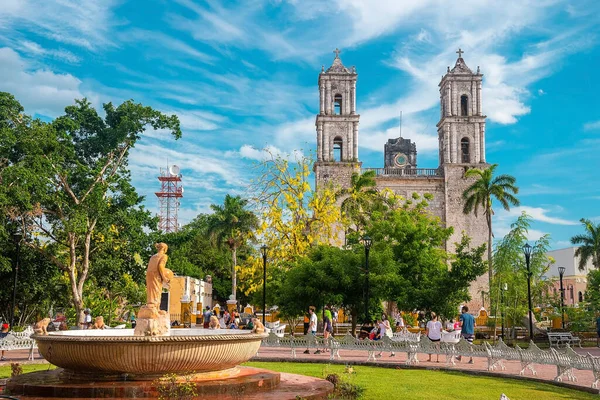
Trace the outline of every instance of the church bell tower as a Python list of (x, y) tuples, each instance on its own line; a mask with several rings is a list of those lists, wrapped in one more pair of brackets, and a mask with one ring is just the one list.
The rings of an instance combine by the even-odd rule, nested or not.
[(316, 118), (317, 144), (317, 159), (314, 168), (317, 189), (326, 184), (330, 184), (344, 188), (348, 187), (353, 172), (360, 172), (361, 164), (358, 160), (358, 134), (359, 116), (356, 112), (356, 87), (357, 75), (355, 67), (347, 68), (343, 65), (339, 55), (340, 51), (336, 48), (333, 64), (326, 70), (322, 67), (318, 82), (320, 97), (320, 111)]

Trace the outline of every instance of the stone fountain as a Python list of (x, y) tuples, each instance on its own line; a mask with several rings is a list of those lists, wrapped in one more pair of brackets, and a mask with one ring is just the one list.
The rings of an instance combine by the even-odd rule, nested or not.
[(149, 261), (146, 277), (147, 291), (147, 304), (140, 309), (135, 329), (78, 330), (46, 333), (44, 329), (32, 336), (37, 342), (40, 354), (50, 363), (60, 368), (55, 370), (25, 374), (12, 379), (7, 386), (9, 392), (22, 398), (155, 398), (158, 394), (158, 379), (169, 374), (175, 374), (179, 382), (194, 385), (199, 399), (218, 394), (220, 399), (234, 398), (239, 399), (295, 399), (298, 394), (303, 398), (325, 398), (332, 390), (332, 385), (324, 380), (241, 366), (258, 352), (262, 339), (267, 336), (265, 332), (221, 329), (170, 329), (169, 315), (158, 308), (163, 287), (167, 287), (173, 274), (166, 266), (167, 258), (167, 244), (160, 243), (156, 245), (158, 251)]

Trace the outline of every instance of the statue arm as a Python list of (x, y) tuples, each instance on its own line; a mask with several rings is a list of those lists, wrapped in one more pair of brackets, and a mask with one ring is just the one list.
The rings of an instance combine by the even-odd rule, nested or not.
[(168, 256), (164, 255), (160, 260), (158, 264), (158, 270), (161, 280), (161, 282), (166, 283), (170, 282), (169, 281), (169, 280), (166, 273), (166, 264), (168, 260)]

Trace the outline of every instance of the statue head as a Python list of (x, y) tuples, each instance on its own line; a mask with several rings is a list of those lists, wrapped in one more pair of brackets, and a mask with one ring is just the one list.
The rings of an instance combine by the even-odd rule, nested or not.
[(160, 242), (162, 243), (157, 243), (156, 242), (155, 247), (159, 253), (162, 252), (162, 253), (166, 253), (168, 249), (168, 247), (166, 243)]

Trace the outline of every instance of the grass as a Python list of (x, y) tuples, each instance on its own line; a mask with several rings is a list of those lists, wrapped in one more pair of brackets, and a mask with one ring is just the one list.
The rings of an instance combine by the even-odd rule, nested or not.
[[(21, 364), (21, 368), (23, 369), (23, 373), (27, 373), (40, 371), (44, 371), (50, 369), (55, 369), (55, 366), (48, 364), (45, 363), (41, 364)], [(0, 379), (7, 378), (11, 376), (11, 369), (10, 365), (0, 367)]]
[[(448, 399), (454, 400), (459, 399), (472, 400), (499, 399), (503, 392), (510, 400), (527, 399), (598, 399), (596, 395), (536, 382), (515, 380), (492, 377), (482, 377), (453, 372), (433, 371), (410, 369), (395, 369), (361, 366), (353, 366), (355, 374), (351, 376), (351, 381), (366, 388), (364, 399), (418, 399), (429, 400), (433, 398), (437, 400)], [(341, 365), (333, 365), (302, 363), (251, 362), (244, 365), (284, 372), (323, 378), (326, 374), (333, 373), (344, 375), (345, 366)]]
[[(469, 375), (458, 372), (433, 371), (410, 369), (393, 369), (363, 366), (353, 366), (355, 373), (350, 378), (351, 382), (362, 386), (366, 388), (364, 400), (377, 399), (398, 399), (449, 400), (463, 399), (468, 400), (497, 400), (503, 392), (511, 400), (547, 399), (598, 399), (596, 395), (536, 382), (505, 379), (494, 377), (483, 377)], [(282, 372), (311, 376), (322, 378), (327, 374), (334, 373), (345, 375), (345, 367), (341, 365), (336, 365), (301, 363), (250, 362), (245, 365)], [(46, 370), (55, 367), (48, 364), (29, 364), (22, 366), (24, 373)], [(9, 366), (2, 366), (0, 370), (0, 378), (10, 377), (11, 370)]]

